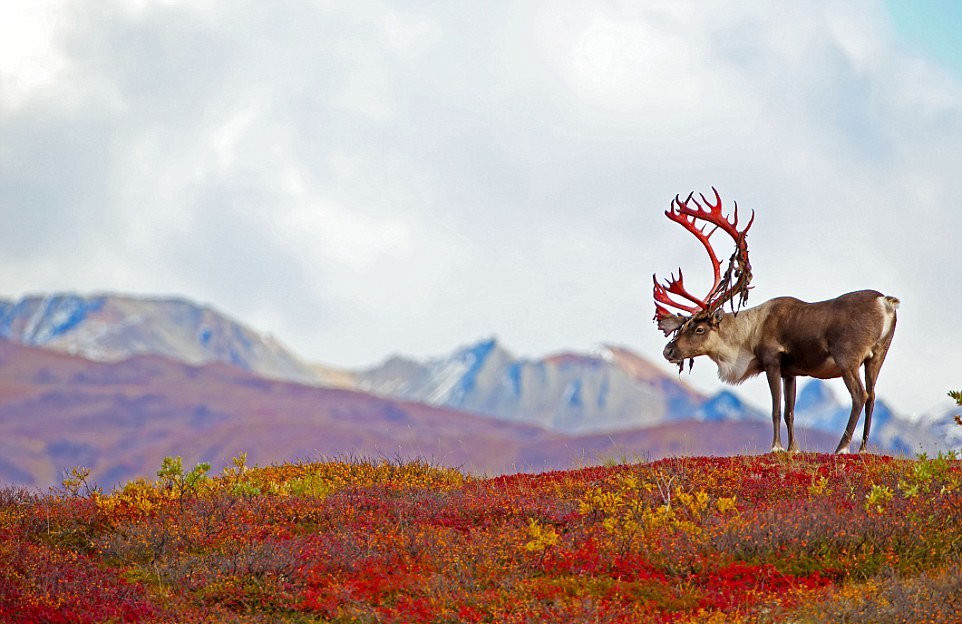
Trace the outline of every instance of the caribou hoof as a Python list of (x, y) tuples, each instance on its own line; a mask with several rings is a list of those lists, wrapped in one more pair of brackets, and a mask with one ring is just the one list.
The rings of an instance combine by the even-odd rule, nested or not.
[(770, 452), (774, 453), (779, 452), (785, 452), (785, 450), (780, 444), (776, 444), (772, 447)]

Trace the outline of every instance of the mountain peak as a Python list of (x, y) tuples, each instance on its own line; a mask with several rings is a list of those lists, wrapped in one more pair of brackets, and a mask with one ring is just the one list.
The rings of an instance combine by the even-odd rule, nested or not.
[(823, 380), (814, 378), (800, 388), (796, 404), (796, 410), (800, 411), (834, 409), (841, 405), (828, 383)]
[(458, 348), (449, 355), (403, 366), (384, 364), (358, 373), (358, 387), (379, 394), (482, 414), (508, 421), (532, 424), (551, 430), (568, 433), (617, 431), (662, 422), (673, 409), (697, 408), (704, 398), (681, 387), (641, 357), (623, 348), (606, 349), (600, 353), (561, 352), (536, 359), (514, 357), (493, 337)]
[(495, 336), (491, 336), (475, 343), (464, 346), (458, 349), (457, 356), (463, 359), (475, 360), (478, 361), (483, 360), (496, 351), (506, 351)]
[(607, 344), (603, 348), (603, 355), (606, 359), (610, 359), (614, 364), (636, 379), (646, 382), (657, 382), (666, 378), (666, 374), (648, 359), (625, 347)]
[(55, 294), (46, 296), (29, 296), (15, 302), (5, 302), (0, 309), (0, 337), (11, 339), (21, 338), (27, 344), (42, 346), (69, 332), (79, 326), (92, 313), (99, 311), (107, 300), (104, 296), (84, 297), (74, 294)]
[(722, 390), (703, 405), (702, 413), (704, 420), (711, 422), (716, 421), (737, 420), (744, 414), (745, 408), (744, 404), (738, 396), (729, 390)]
[(152, 298), (105, 294), (86, 296), (73, 293), (61, 293), (43, 296), (27, 296), (16, 302), (0, 302), (0, 336), (13, 342), (71, 353), (94, 361), (113, 362), (144, 354), (153, 354), (193, 364), (222, 362), (270, 377), (310, 383), (318, 382), (318, 373), (281, 347), (273, 338), (261, 334), (208, 307), (195, 304), (183, 298)]

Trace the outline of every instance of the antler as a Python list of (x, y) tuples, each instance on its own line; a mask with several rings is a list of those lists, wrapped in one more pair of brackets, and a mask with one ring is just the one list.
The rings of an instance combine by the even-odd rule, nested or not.
[[(660, 325), (669, 318), (677, 318), (681, 316), (670, 311), (665, 305), (693, 315), (710, 314), (738, 296), (738, 307), (742, 306), (747, 300), (751, 271), (748, 255), (746, 235), (754, 220), (754, 210), (750, 220), (743, 230), (738, 229), (738, 209), (735, 203), (733, 221), (722, 213), (722, 201), (716, 189), (712, 187), (716, 201), (712, 204), (703, 194), (699, 194), (705, 207), (693, 198), (693, 192), (683, 202), (677, 194), (666, 214), (668, 218), (680, 224), (697, 238), (705, 248), (712, 264), (714, 282), (707, 294), (701, 298), (691, 294), (684, 286), (681, 268), (676, 279), (674, 273), (664, 285), (658, 283), (657, 277), (653, 275), (656, 309), (655, 318)], [(734, 240), (736, 248), (729, 261), (729, 265), (723, 276), (721, 270), (721, 263), (710, 241), (711, 236), (720, 229)], [(698, 226), (699, 220), (706, 224)], [(708, 232), (709, 225), (714, 227)], [(675, 294), (679, 299), (670, 297)]]

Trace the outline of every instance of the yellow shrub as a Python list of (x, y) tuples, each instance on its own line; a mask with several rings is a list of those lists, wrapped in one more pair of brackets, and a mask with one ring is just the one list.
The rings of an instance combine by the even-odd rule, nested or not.
[(536, 519), (532, 518), (529, 522), (527, 533), (530, 539), (523, 545), (523, 549), (529, 552), (544, 552), (550, 547), (558, 544), (559, 536), (553, 527), (541, 525)]

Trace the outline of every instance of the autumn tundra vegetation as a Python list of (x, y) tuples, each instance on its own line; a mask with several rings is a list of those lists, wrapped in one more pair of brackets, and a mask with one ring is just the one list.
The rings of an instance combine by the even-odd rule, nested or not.
[(95, 486), (84, 469), (74, 469), (57, 490), (45, 492), (0, 487), (0, 623), (73, 622), (945, 622), (958, 621), (962, 612), (962, 469), (953, 453), (907, 460), (867, 454), (831, 455), (777, 453), (757, 456), (674, 458), (534, 474), (482, 477), (420, 461), (341, 459), (248, 468), (242, 455), (218, 476), (205, 463), (189, 468), (177, 457), (166, 458), (153, 480), (136, 480), (105, 492)]
[[(0, 623), (343, 623), (488, 622), (493, 623), (962, 622), (962, 468), (955, 451), (911, 459), (886, 456), (781, 452), (729, 457), (679, 457), (650, 461), (616, 461), (572, 470), (488, 477), (419, 460), (340, 458), (250, 467), (243, 453), (217, 476), (206, 462), (187, 468), (180, 457), (165, 457), (154, 479), (137, 479), (107, 490), (97, 486), (83, 467), (70, 470), (60, 487), (47, 492), (0, 486)], [(781, 450), (779, 416), (783, 397), (790, 451), (797, 451), (792, 430), (795, 376), (843, 377), (853, 397), (852, 416), (837, 450), (848, 448), (859, 413), (865, 406), (864, 452), (869, 431), (875, 380), (894, 332), (896, 299), (869, 291), (812, 306), (784, 298), (735, 314), (721, 308), (746, 296), (751, 273), (743, 231), (724, 215), (716, 192), (714, 203), (677, 199), (669, 215), (702, 241), (712, 261), (715, 283), (705, 298), (694, 297), (684, 287), (681, 273), (662, 286), (655, 280), (656, 317), (666, 334), (675, 333), (664, 356), (676, 364), (708, 354), (729, 382), (765, 371), (773, 394), (774, 450)], [(708, 238), (718, 228), (732, 235), (737, 249), (725, 274)], [(767, 338), (758, 344), (744, 344), (724, 332), (757, 321), (746, 333)], [(791, 308), (794, 325), (767, 314), (778, 306)], [(862, 318), (839, 334), (833, 318)], [(865, 387), (857, 374), (865, 366)], [(962, 393), (949, 394), (962, 405)]]

